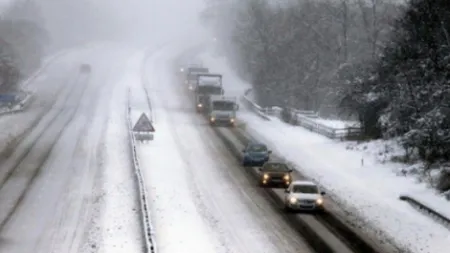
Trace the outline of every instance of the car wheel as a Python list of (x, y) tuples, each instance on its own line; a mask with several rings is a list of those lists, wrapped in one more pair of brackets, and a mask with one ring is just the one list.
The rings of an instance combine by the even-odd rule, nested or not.
[(291, 213), (292, 211), (292, 210), (286, 203), (284, 206), (284, 211), (288, 213)]

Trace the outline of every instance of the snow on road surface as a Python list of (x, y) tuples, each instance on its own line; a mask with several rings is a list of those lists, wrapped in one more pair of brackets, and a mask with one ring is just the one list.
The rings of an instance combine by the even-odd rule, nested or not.
[[(268, 202), (255, 186), (246, 179), (241, 171), (237, 171), (238, 165), (202, 118), (195, 113), (194, 103), (187, 97), (185, 87), (173, 77), (175, 70), (170, 62), (183, 51), (167, 48), (148, 59), (146, 70), (147, 80), (146, 84), (150, 95), (155, 122), (155, 139), (149, 143), (139, 144), (138, 151), (141, 168), (150, 198), (151, 216), (155, 229), (158, 253), (199, 252), (234, 252), (238, 253), (251, 252), (309, 252), (308, 247), (289, 226), (276, 211), (271, 208)], [(136, 71), (136, 78), (130, 81), (132, 93), (132, 106), (135, 121), (147, 104), (140, 77)]]
[[(394, 237), (397, 242), (415, 252), (425, 253), (447, 253), (450, 240), (450, 234), (445, 228), (428, 217), (423, 215), (406, 203), (398, 200), (399, 194), (413, 192), (427, 193), (431, 200), (433, 193), (423, 184), (417, 184), (411, 178), (395, 176), (394, 171), (398, 170), (398, 164), (382, 164), (371, 155), (360, 151), (346, 150), (346, 143), (340, 143), (298, 127), (288, 125), (278, 120), (266, 121), (252, 113), (241, 112), (238, 117), (246, 123), (246, 130), (269, 145), (278, 153), (298, 166), (300, 171), (323, 184), (326, 188), (341, 199), (345, 205), (351, 207), (355, 217), (359, 216), (366, 220), (372, 226), (386, 232), (388, 236)], [(224, 80), (234, 80), (224, 82), (225, 90), (237, 91), (242, 83), (242, 93), (248, 85), (239, 80), (229, 67), (220, 59), (216, 66), (210, 55), (207, 66), (224, 74)]]
[[(139, 223), (139, 217), (136, 213), (137, 202), (127, 146), (128, 142), (126, 132), (125, 121), (117, 103), (124, 96), (122, 91), (116, 91), (113, 97), (114, 87), (126, 87), (117, 83), (116, 79), (123, 73), (123, 63), (129, 56), (129, 51), (118, 46), (107, 44), (100, 44), (66, 55), (53, 64), (37, 79), (36, 83), (42, 91), (41, 102), (52, 96), (58, 97), (56, 102), (46, 113), (41, 115), (40, 120), (18, 144), (11, 156), (5, 157), (0, 170), (0, 252), (26, 253), (33, 252), (140, 252), (142, 247)], [(92, 75), (79, 75), (79, 65), (85, 62), (92, 64)], [(45, 92), (51, 86), (64, 88), (60, 95)], [(16, 114), (15, 123), (19, 124), (21, 115), (26, 118), (27, 112)], [(112, 141), (105, 133), (113, 135)], [(111, 143), (119, 148), (107, 146)], [(38, 110), (34, 106), (29, 110)]]

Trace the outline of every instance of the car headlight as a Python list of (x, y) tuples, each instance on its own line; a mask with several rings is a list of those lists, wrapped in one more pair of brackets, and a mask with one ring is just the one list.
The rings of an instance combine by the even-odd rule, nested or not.
[(292, 204), (296, 203), (298, 201), (297, 198), (293, 197), (291, 197), (290, 199), (289, 197), (289, 202)]
[(215, 120), (214, 116), (213, 118), (212, 116), (210, 119), (211, 122), (214, 122)]
[(233, 119), (232, 117), (230, 120), (231, 123), (234, 123), (235, 121), (234, 117)]
[(290, 176), (291, 175), (287, 174), (282, 178), (285, 178), (283, 179), (287, 181), (290, 180)]
[(316, 200), (316, 204), (321, 205), (323, 204), (323, 199), (322, 198), (319, 198)]
[(267, 180), (268, 178), (269, 180), (269, 175), (268, 174), (264, 174), (263, 177), (263, 178)]
[(201, 104), (196, 105), (200, 108), (204, 105)]

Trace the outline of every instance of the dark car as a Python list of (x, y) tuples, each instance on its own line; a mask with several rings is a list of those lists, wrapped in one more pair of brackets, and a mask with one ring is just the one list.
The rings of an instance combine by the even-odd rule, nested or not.
[(271, 152), (271, 150), (268, 150), (267, 146), (263, 144), (257, 143), (249, 143), (246, 148), (242, 150), (243, 154), (243, 159), (242, 163), (244, 167), (262, 166), (265, 162), (269, 161)]
[(259, 169), (260, 173), (259, 182), (262, 187), (286, 188), (291, 184), (292, 180), (292, 176), (291, 174), (293, 170), (286, 164), (282, 162), (267, 162)]
[(80, 69), (81, 72), (84, 73), (89, 73), (91, 70), (91, 66), (88, 64), (81, 64)]

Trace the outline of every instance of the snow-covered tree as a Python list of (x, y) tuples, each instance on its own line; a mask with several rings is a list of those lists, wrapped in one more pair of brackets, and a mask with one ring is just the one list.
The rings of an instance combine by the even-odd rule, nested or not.
[(229, 1), (206, 0), (210, 5), (205, 13), (214, 13), (215, 22), (213, 28), (227, 43), (227, 55), (238, 73), (245, 79), (253, 84), (260, 104), (294, 107), (301, 109), (318, 110), (325, 107), (336, 106), (339, 92), (349, 80), (338, 80), (345, 77), (341, 74), (343, 67), (354, 66), (357, 70), (360, 63), (378, 54), (390, 27), (384, 15), (394, 15), (395, 6), (379, 1), (367, 6), (356, 0), (322, 0), (302, 0), (280, 1), (256, 0)]
[(400, 137), (405, 148), (413, 149), (430, 165), (440, 161), (448, 161), (450, 152), (450, 75), (449, 71), (450, 65), (450, 2), (443, 0), (411, 0), (405, 11), (395, 24), (390, 43), (386, 45), (369, 78), (362, 82), (353, 84), (350, 97), (367, 97), (371, 94), (372, 100), (365, 99), (355, 104), (359, 107), (364, 107), (371, 103), (377, 103), (383, 105), (377, 108), (376, 113), (363, 113), (362, 117), (369, 118), (374, 122), (381, 123), (384, 135)]

